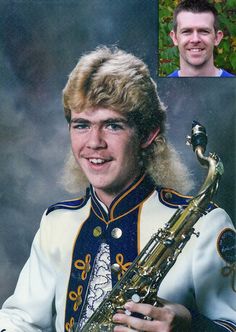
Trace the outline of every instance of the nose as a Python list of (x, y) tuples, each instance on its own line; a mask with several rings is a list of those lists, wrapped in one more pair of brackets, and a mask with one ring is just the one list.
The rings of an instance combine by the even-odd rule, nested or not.
[(191, 41), (192, 43), (196, 43), (200, 42), (200, 39), (198, 31), (193, 31), (192, 35), (191, 36)]
[(107, 144), (106, 143), (103, 131), (101, 130), (103, 129), (94, 126), (94, 127), (91, 128), (88, 134), (87, 140), (86, 144), (87, 148), (94, 149), (98, 149), (105, 148)]

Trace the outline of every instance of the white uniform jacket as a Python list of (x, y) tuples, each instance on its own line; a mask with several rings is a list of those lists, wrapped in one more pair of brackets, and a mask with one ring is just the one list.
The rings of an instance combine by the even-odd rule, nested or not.
[[(155, 187), (150, 178), (143, 176), (136, 181), (124, 192), (114, 199), (108, 211), (97, 198), (92, 189), (85, 197), (71, 201), (62, 202), (51, 206), (43, 215), (40, 227), (34, 239), (30, 255), (20, 275), (14, 294), (4, 303), (3, 308), (0, 312), (0, 331), (17, 332), (54, 331), (53, 324), (58, 332), (68, 331), (78, 319), (85, 297), (95, 257), (102, 243), (109, 243), (111, 265), (118, 264), (120, 268), (111, 273), (113, 285), (122, 276), (136, 256), (155, 232), (167, 222), (180, 205), (186, 206), (189, 197), (185, 197), (169, 189)], [(199, 219), (195, 226), (196, 232), (201, 232), (199, 237), (193, 235), (178, 258), (175, 264), (168, 273), (161, 284), (158, 292), (159, 296), (172, 302), (184, 304), (191, 311), (200, 313), (221, 326), (223, 331), (235, 331), (236, 304), (235, 273), (235, 233), (230, 219), (223, 209), (212, 206), (211, 211)]]

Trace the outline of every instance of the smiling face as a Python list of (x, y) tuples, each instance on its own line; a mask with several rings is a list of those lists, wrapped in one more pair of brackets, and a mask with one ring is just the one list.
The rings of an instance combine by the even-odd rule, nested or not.
[(183, 71), (190, 69), (205, 70), (209, 72), (215, 69), (213, 61), (213, 51), (215, 46), (218, 46), (223, 36), (222, 31), (215, 31), (214, 26), (214, 15), (210, 12), (196, 13), (185, 11), (181, 11), (177, 16), (177, 31), (171, 31), (170, 35), (173, 41), (175, 46), (178, 46), (180, 57), (180, 69)]
[(140, 145), (134, 128), (129, 125), (125, 117), (119, 113), (109, 109), (99, 107), (86, 109), (82, 112), (78, 113), (72, 112), (71, 114), (70, 133), (72, 149), (75, 159), (94, 188), (99, 198), (108, 206), (114, 197), (133, 182), (133, 180), (139, 175), (140, 171), (138, 154), (140, 150)]

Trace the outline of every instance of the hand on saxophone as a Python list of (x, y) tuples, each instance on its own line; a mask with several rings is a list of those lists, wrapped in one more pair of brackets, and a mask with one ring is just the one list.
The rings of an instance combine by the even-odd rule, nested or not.
[(116, 325), (113, 332), (129, 332), (134, 331), (157, 332), (186, 332), (190, 331), (191, 321), (191, 315), (188, 309), (182, 305), (170, 303), (164, 300), (160, 299), (160, 302), (164, 305), (161, 307), (156, 307), (148, 304), (140, 303), (135, 303), (131, 301), (125, 304), (125, 309), (130, 312), (139, 314), (144, 316), (147, 319), (138, 318), (131, 315), (127, 315), (126, 313), (118, 313), (113, 316), (113, 322), (122, 325)]

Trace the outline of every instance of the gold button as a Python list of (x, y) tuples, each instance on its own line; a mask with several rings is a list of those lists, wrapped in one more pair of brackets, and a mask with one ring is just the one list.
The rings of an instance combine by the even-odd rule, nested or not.
[(172, 199), (172, 193), (168, 192), (165, 193), (165, 198), (168, 200)]
[(111, 270), (114, 272), (119, 273), (121, 270), (121, 268), (119, 264), (115, 263), (111, 265)]
[(122, 235), (122, 230), (119, 228), (114, 228), (111, 232), (111, 236), (116, 239), (119, 239)]
[(102, 233), (102, 228), (99, 226), (98, 226), (94, 228), (93, 233), (94, 237), (99, 237)]

